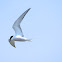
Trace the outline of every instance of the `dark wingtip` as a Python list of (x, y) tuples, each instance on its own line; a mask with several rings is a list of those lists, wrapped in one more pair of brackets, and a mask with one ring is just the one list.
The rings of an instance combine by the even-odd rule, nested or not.
[(31, 9), (30, 7), (29, 9)]
[(30, 8), (26, 11), (28, 11), (32, 8)]
[(31, 9), (30, 7), (28, 10), (27, 8), (27, 12)]
[(32, 8), (27, 9), (30, 10)]
[(16, 48), (15, 45), (14, 47)]

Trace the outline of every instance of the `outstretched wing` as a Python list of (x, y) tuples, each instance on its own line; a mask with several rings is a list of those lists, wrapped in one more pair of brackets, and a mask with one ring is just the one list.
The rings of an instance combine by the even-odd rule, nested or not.
[(15, 45), (15, 44), (14, 40), (9, 40), (9, 42), (12, 46), (16, 48)]
[(20, 24), (24, 17), (30, 9), (30, 8), (24, 12), (15, 22), (13, 25), (13, 29), (15, 30), (16, 35), (19, 35), (24, 36), (22, 30), (20, 26)]

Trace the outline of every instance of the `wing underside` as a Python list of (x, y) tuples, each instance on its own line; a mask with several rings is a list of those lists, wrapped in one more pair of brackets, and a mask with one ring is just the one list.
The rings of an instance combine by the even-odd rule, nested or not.
[(12, 41), (9, 41), (12, 46), (15, 47), (15, 43), (14, 40), (10, 40)]
[(20, 24), (24, 17), (30, 9), (30, 8), (24, 12), (15, 22), (13, 25), (13, 29), (15, 30), (15, 34), (18, 35), (24, 36), (22, 30), (20, 26)]

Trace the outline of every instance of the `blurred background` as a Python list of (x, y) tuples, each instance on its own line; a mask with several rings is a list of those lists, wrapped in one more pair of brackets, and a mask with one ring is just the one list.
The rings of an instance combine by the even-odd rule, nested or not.
[[(62, 0), (0, 0), (0, 62), (62, 62)], [(12, 26), (15, 21), (22, 13), (28, 9), (28, 8), (32, 8), (31, 9), (27, 14), (23, 20), (21, 24), (22, 30), (23, 32), (25, 37), (28, 38), (32, 39), (32, 42), (15, 42), (16, 48), (12, 47), (8, 41), (8, 40), (10, 37), (10, 36), (15, 34), (14, 29), (13, 31)]]

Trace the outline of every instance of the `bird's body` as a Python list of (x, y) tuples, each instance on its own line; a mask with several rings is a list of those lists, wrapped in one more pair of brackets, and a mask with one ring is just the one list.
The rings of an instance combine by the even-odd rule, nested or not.
[(20, 26), (20, 24), (24, 17), (30, 9), (30, 8), (24, 12), (15, 22), (13, 25), (13, 29), (15, 30), (15, 35), (10, 37), (9, 41), (12, 46), (15, 47), (15, 41), (24, 41), (22, 42), (27, 41), (31, 41), (31, 39), (28, 39), (24, 37), (22, 30)]
[(12, 40), (19, 41), (30, 41), (30, 39), (28, 39), (19, 35), (12, 37), (11, 41)]

